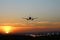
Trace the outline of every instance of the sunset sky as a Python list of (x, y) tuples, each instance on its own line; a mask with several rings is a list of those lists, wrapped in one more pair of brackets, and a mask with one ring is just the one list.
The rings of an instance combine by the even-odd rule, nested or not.
[[(0, 27), (7, 26), (11, 26), (13, 27), (9, 29), (11, 29), (11, 31), (20, 33), (21, 32), (37, 32), (50, 31), (60, 31), (60, 0), (0, 0)], [(29, 17), (30, 16), (34, 18), (38, 17), (39, 18), (33, 21), (28, 21), (22, 18), (25, 17)], [(1, 33), (3, 30), (3, 28), (0, 28)], [(12, 29), (13, 29), (13, 30), (12, 31)]]

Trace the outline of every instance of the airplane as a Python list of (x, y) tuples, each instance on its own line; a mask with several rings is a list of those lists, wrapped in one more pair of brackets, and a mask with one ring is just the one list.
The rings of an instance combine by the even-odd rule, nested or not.
[(27, 17), (29, 18), (22, 18), (28, 20), (33, 20), (38, 18)]

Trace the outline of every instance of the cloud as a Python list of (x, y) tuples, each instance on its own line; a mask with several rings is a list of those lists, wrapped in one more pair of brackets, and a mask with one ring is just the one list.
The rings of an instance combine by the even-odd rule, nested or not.
[(34, 22), (32, 21), (33, 22), (23, 23), (25, 22), (21, 22), (17, 23), (19, 22), (15, 23), (0, 23), (0, 26), (5, 25), (5, 26), (7, 25), (11, 26), (10, 25), (14, 27), (26, 27), (39, 28), (49, 28), (58, 27), (56, 28), (60, 27), (60, 22), (55, 22), (43, 21)]
[(37, 23), (44, 24), (50, 23), (47, 21), (42, 21)]
[(54, 22), (51, 24), (56, 24), (54, 25), (59, 24), (60, 26), (60, 22)]
[[(22, 22), (16, 23), (0, 23), (0, 27), (2, 25), (10, 25), (14, 27), (16, 31), (18, 30), (19, 31), (24, 32), (22, 31), (26, 32), (29, 31), (27, 32), (31, 32), (32, 30), (32, 32), (45, 31), (49, 31), (60, 30), (60, 22), (55, 22), (43, 21), (39, 21), (37, 22), (32, 22), (26, 23)], [(16, 29), (17, 27), (17, 30)]]

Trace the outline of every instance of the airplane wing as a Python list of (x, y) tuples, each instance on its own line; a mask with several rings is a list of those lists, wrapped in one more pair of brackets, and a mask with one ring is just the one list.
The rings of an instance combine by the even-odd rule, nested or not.
[(22, 19), (27, 19), (28, 21), (28, 18), (24, 18)]
[(28, 18), (24, 18), (22, 19), (26, 19)]
[(22, 18), (28, 20), (30, 19), (27, 18)]
[(34, 19), (38, 19), (36, 18), (31, 18)]

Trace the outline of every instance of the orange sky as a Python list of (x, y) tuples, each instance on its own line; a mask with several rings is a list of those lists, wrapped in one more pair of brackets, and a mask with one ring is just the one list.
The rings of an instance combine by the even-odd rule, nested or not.
[(50, 31), (59, 31), (60, 29), (60, 22), (50, 22), (46, 21), (42, 21), (40, 22), (35, 22), (23, 23), (22, 22), (18, 23), (1, 23), (0, 26), (0, 33), (4, 33), (4, 31), (6, 28), (5, 29), (2, 27), (6, 26), (4, 27), (8, 26), (11, 26), (10, 29), (9, 33), (10, 32), (11, 33), (20, 32), (18, 33), (25, 32), (37, 32)]
[[(6, 27), (6, 26), (11, 26), (10, 29), (9, 29), (11, 33), (14, 33), (14, 32), (39, 32), (40, 31), (41, 32), (41, 31), (59, 31), (60, 30), (60, 0), (0, 0), (0, 33), (4, 32), (3, 33), (7, 31), (9, 27)], [(38, 18), (36, 20), (33, 20), (33, 21), (28, 21), (23, 19), (23, 18), (27, 18), (31, 16), (32, 18)], [(2, 27), (2, 28), (1, 27)], [(6, 28), (5, 27), (6, 27)], [(8, 33), (8, 32), (7, 33)]]

